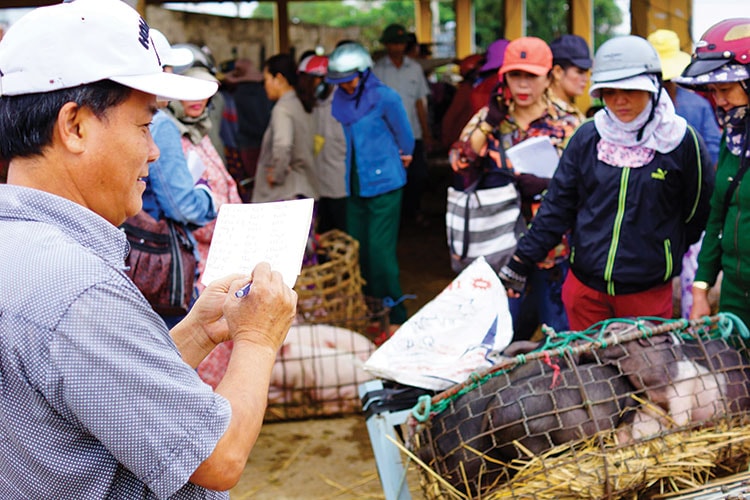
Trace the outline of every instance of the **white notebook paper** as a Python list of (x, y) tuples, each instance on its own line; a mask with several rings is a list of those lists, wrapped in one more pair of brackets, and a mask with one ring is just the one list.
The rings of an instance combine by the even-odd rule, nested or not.
[(537, 136), (525, 140), (507, 150), (506, 153), (512, 163), (514, 171), (519, 174), (524, 173), (532, 174), (544, 178), (551, 178), (556, 170), (559, 161), (559, 157), (556, 149), (548, 136)]
[(272, 269), (281, 273), (284, 281), (289, 287), (293, 287), (300, 272), (311, 225), (313, 208), (313, 199), (294, 200), (264, 203), (224, 204), (220, 208), (201, 283), (207, 284), (216, 279), (234, 273), (245, 273), (250, 274), (257, 264), (264, 261), (270, 263)]

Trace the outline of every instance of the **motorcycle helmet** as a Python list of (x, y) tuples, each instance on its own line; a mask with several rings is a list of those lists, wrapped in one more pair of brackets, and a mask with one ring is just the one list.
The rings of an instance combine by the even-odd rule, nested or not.
[(683, 85), (699, 89), (710, 83), (741, 82), (750, 79), (750, 18), (735, 18), (722, 21), (709, 28), (703, 35), (697, 44), (691, 62), (675, 81)]
[(368, 51), (361, 44), (354, 42), (347, 42), (339, 46), (330, 54), (328, 64), (328, 72), (326, 76), (326, 82), (334, 84), (346, 83), (359, 76), (367, 70), (372, 67), (373, 63), (372, 59)]

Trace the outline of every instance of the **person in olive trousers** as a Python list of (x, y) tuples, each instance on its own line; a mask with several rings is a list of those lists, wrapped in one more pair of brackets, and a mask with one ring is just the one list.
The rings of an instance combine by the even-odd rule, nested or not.
[(397, 245), (403, 189), (406, 182), (406, 168), (411, 162), (415, 141), (405, 109), (397, 93), (382, 83), (372, 72), (372, 60), (368, 52), (358, 43), (348, 42), (340, 45), (330, 54), (327, 81), (337, 85), (332, 106), (333, 116), (342, 123), (347, 145), (346, 165), (347, 205), (347, 232), (359, 241), (361, 273), (366, 282), (364, 290), (367, 295), (393, 301), (390, 316), (391, 324), (402, 324), (407, 316), (399, 279), (399, 269), (396, 249)]

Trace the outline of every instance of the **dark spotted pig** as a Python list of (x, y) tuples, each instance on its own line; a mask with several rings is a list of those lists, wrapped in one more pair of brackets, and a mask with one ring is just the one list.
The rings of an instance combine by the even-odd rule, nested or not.
[(620, 416), (629, 403), (632, 387), (615, 367), (591, 364), (573, 365), (561, 358), (547, 361), (537, 360), (516, 367), (508, 373), (495, 376), (470, 392), (459, 397), (442, 413), (433, 417), (429, 430), (420, 436), (426, 440), (418, 451), (419, 456), (452, 485), (462, 492), (472, 495), (480, 494), (500, 482), (504, 482), (511, 478), (512, 470), (502, 465), (527, 455), (513, 441), (536, 454), (542, 453), (558, 445), (590, 436), (599, 430), (614, 429), (620, 422)]

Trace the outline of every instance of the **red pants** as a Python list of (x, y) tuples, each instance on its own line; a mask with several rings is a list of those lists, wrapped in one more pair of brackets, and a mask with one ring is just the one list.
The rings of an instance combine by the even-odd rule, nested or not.
[(612, 296), (595, 290), (585, 285), (579, 281), (571, 270), (568, 274), (562, 288), (562, 299), (568, 317), (570, 329), (574, 331), (585, 330), (593, 324), (608, 319), (641, 316), (652, 316), (666, 318), (671, 318), (673, 311), (671, 282), (658, 286), (642, 292)]

